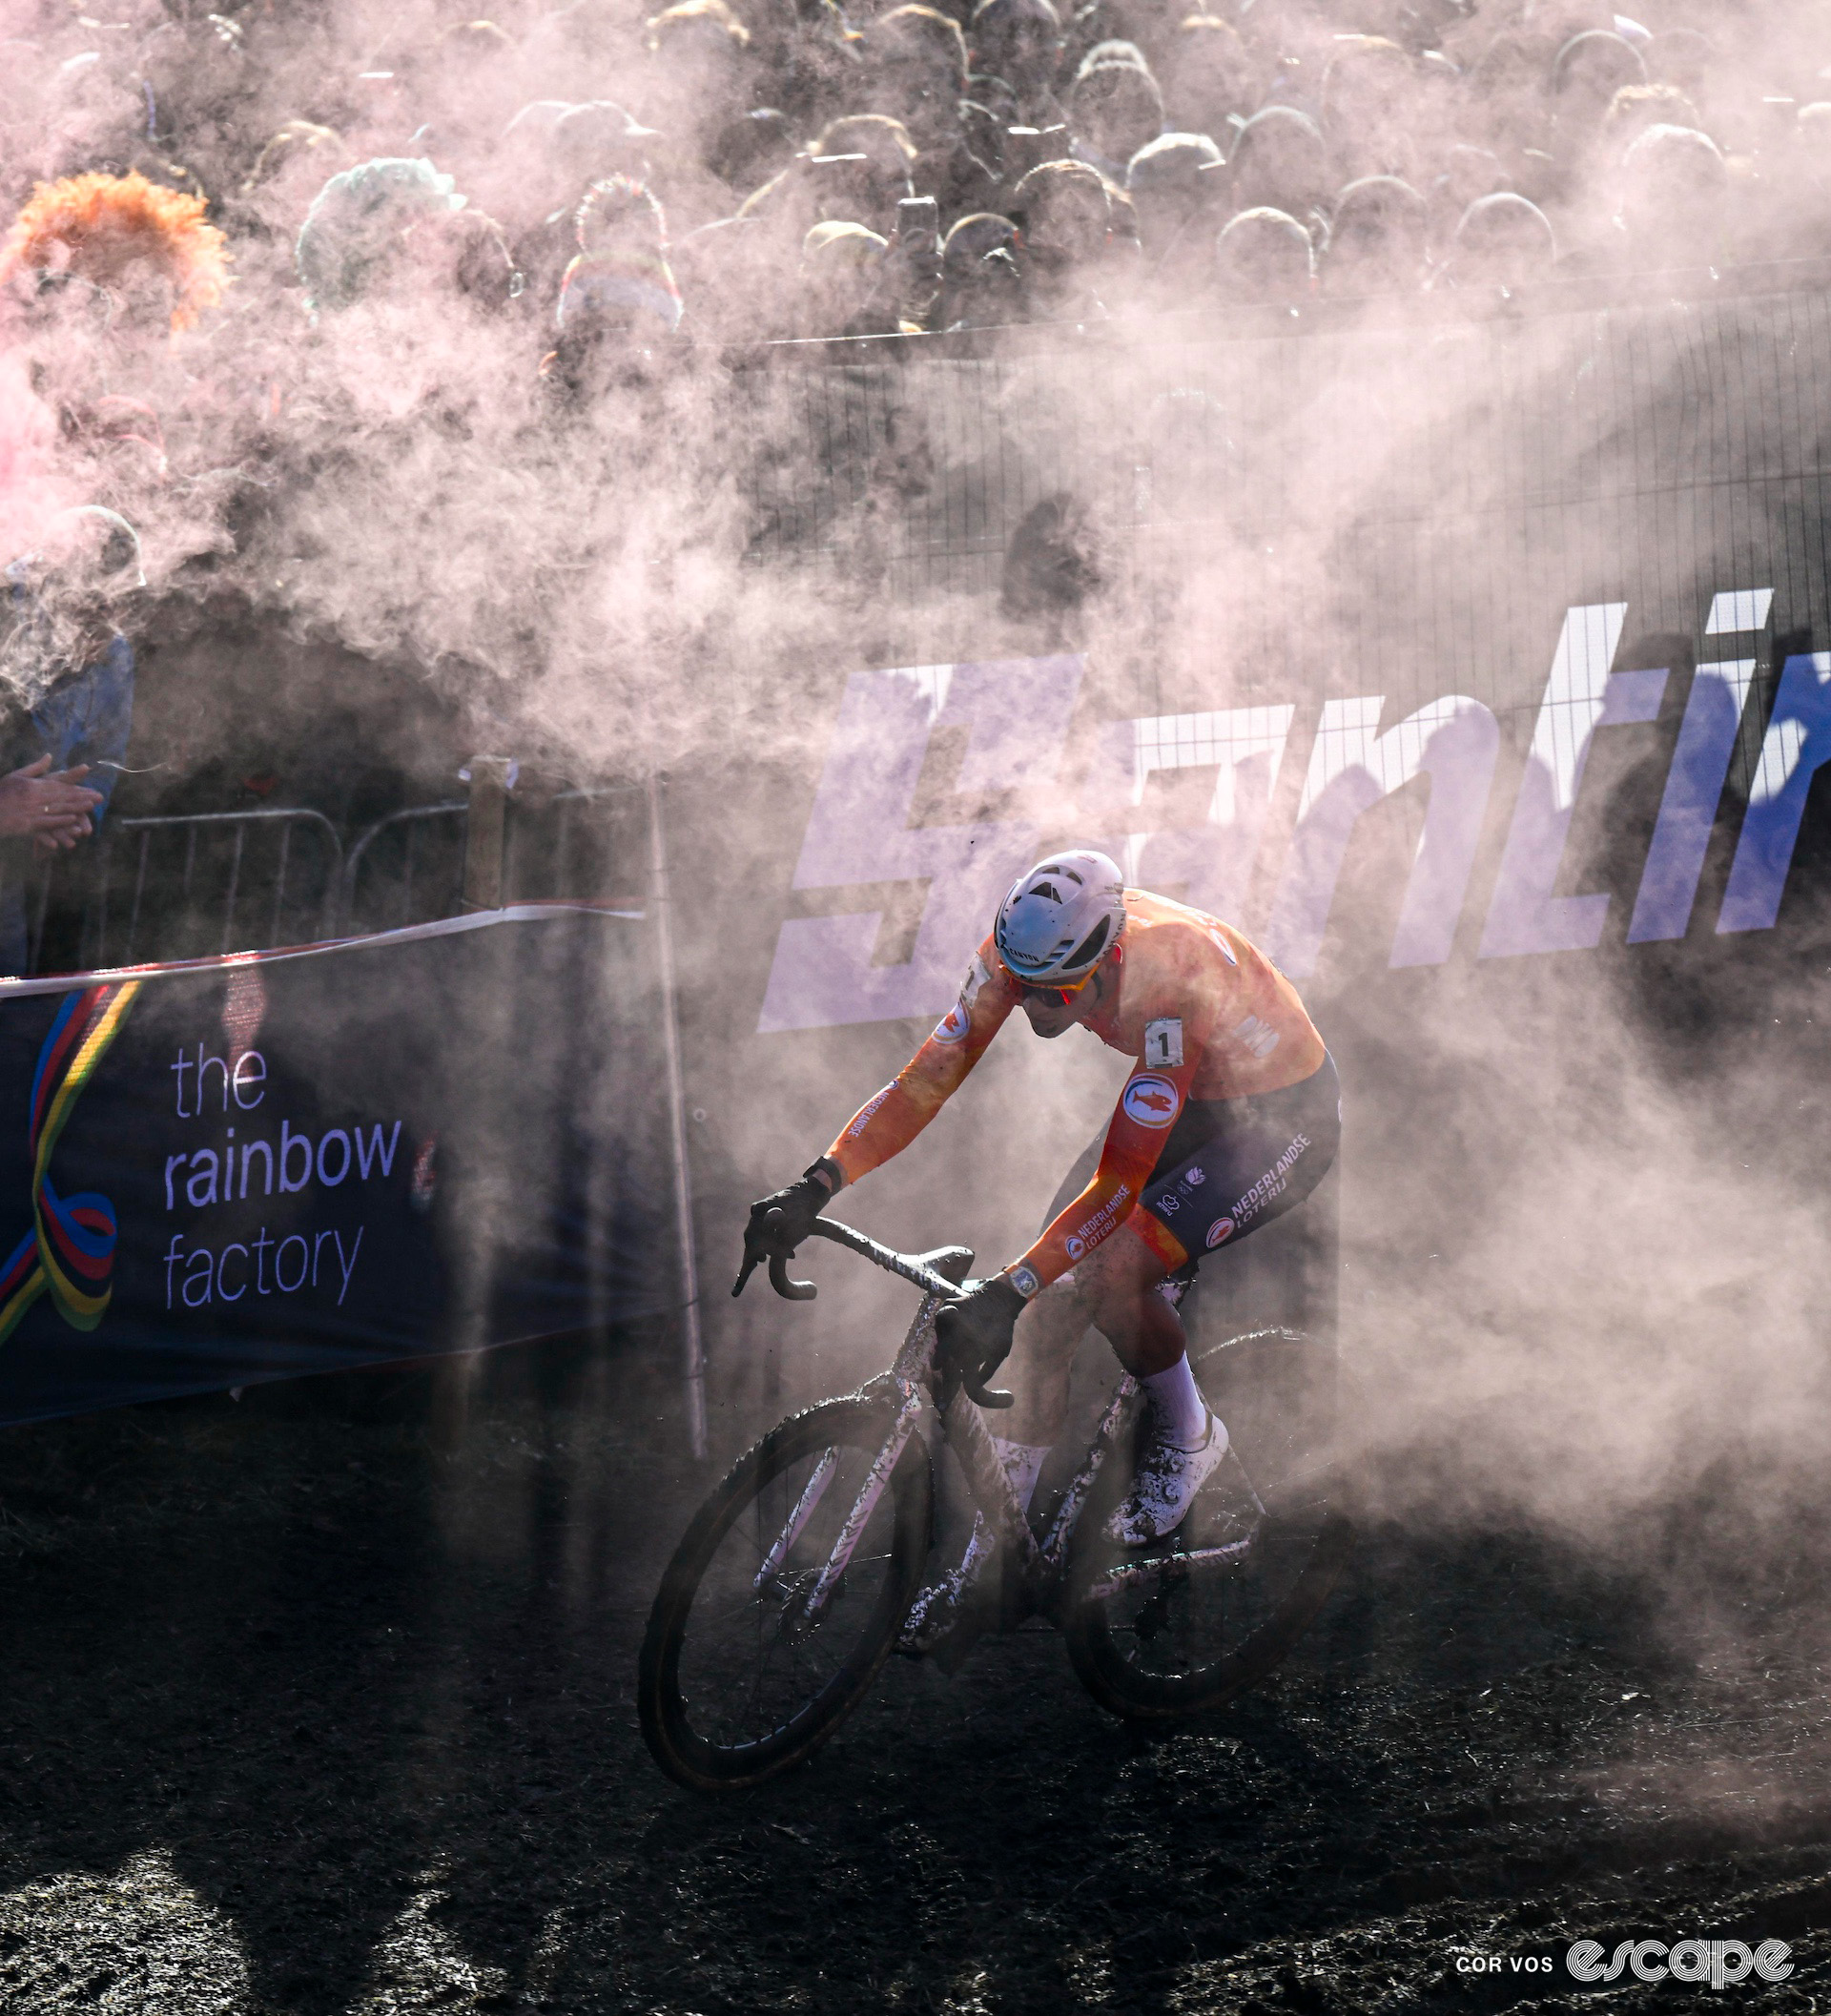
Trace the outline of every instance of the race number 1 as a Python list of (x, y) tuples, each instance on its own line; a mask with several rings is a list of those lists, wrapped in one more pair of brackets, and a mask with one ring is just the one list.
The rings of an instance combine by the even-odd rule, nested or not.
[(1146, 1024), (1142, 1060), (1149, 1067), (1160, 1069), (1176, 1069), (1183, 1064), (1183, 1026), (1180, 1018), (1154, 1019)]

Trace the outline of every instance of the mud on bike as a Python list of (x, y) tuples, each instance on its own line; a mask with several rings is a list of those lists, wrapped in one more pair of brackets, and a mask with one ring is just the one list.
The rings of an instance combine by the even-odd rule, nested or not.
[[(936, 1314), (957, 1293), (975, 1256), (962, 1246), (906, 1256), (836, 1221), (821, 1217), (812, 1230), (919, 1286), (924, 1298), (892, 1368), (850, 1394), (788, 1417), (740, 1458), (698, 1510), (667, 1568), (650, 1614), (638, 1669), (640, 1726), (658, 1765), (676, 1783), (705, 1791), (753, 1787), (811, 1757), (867, 1694), (921, 1587), (933, 1542), (936, 1450), (946, 1446), (998, 1546), (986, 1573), (1001, 1577), (997, 1624), (1006, 1630), (1039, 1614), (1061, 1629), (1076, 1674), (1100, 1704), (1128, 1720), (1165, 1722), (1224, 1705), (1268, 1676), (1317, 1616), (1353, 1544), (1338, 1462), (1305, 1449), (1283, 1403), (1323, 1355), (1294, 1332), (1265, 1329), (1234, 1339), (1199, 1360), (1201, 1376), (1234, 1442), (1178, 1530), (1146, 1549), (1122, 1548), (1104, 1529), (1131, 1485), (1142, 1409), (1134, 1379), (1124, 1377), (1102, 1409), (1066, 1487), (1039, 1494), (1027, 1516), (1004, 1473), (975, 1398), (936, 1371)], [(813, 1295), (777, 1258), (769, 1265), (771, 1286), (792, 1300)]]

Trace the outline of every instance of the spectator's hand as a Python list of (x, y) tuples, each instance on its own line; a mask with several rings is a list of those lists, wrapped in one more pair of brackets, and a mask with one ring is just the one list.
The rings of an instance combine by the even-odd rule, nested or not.
[(91, 811), (102, 801), (102, 793), (83, 785), (89, 767), (80, 765), (65, 771), (51, 772), (51, 758), (47, 756), (0, 779), (0, 837), (31, 836), (39, 851), (47, 854), (72, 847), (92, 831)]

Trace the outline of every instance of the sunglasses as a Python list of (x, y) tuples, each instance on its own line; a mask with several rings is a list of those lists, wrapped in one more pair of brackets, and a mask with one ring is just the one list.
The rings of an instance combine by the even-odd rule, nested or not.
[(1019, 981), (1020, 992), (1025, 997), (1044, 1000), (1055, 1000), (1064, 1007), (1072, 1004), (1073, 1000), (1090, 982), (1095, 976), (1091, 972), (1080, 980), (1067, 986), (1052, 986), (1037, 985)]

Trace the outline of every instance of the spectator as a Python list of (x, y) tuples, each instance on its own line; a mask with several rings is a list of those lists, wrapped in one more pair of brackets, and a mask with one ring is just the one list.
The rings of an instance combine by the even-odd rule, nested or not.
[(1722, 232), (1729, 194), (1728, 170), (1721, 154), (1709, 136), (1692, 129), (1656, 124), (1643, 132), (1628, 150), (1623, 162), (1618, 223), (1629, 253), (1630, 270), (1711, 263), (1722, 258)]
[(1165, 134), (1138, 150), (1126, 167), (1125, 186), (1137, 212), (1141, 236), (1147, 258), (1154, 261), (1181, 237), (1189, 222), (1214, 199), (1224, 164), (1217, 145), (1204, 134)]
[(206, 221), (204, 201), (154, 184), (136, 173), (124, 175), (87, 174), (40, 186), (21, 210), (0, 252), (0, 282), (25, 279), (43, 291), (74, 278), (105, 291), (113, 305), (118, 325), (146, 334), (193, 328), (204, 311), (219, 303), (228, 280), (225, 238), (217, 228)]
[(0, 793), (0, 972), (23, 974), (27, 963), (27, 874), (31, 851), (44, 854), (73, 847), (100, 823), (126, 753), (134, 703), (134, 653), (119, 624), (146, 582), (137, 536), (131, 525), (113, 510), (87, 504), (58, 515), (37, 549), (6, 567), (9, 627), (0, 651), (0, 682), (11, 710)]
[(1018, 259), (1028, 313), (1043, 320), (1108, 313), (1100, 291), (1108, 278), (1107, 257), (1112, 242), (1112, 192), (1105, 178), (1090, 166), (1072, 160), (1043, 163), (1024, 175), (1015, 191), (1013, 218), (1018, 228)]
[(1449, 257), (1439, 277), (1450, 287), (1498, 287), (1511, 292), (1547, 278), (1558, 253), (1550, 221), (1536, 205), (1513, 192), (1488, 195), (1471, 204), (1458, 223)]
[(1652, 124), (1668, 124), (1701, 130), (1703, 121), (1695, 104), (1676, 86), (1665, 82), (1624, 86), (1615, 93), (1603, 117), (1601, 130), (1602, 156), (1607, 167), (1617, 167), (1633, 141)]
[(1012, 219), (996, 214), (982, 213), (959, 218), (948, 232), (942, 245), (942, 289), (933, 319), (936, 329), (995, 326), (1018, 319), (1019, 309), (1018, 267), (1014, 253), (1018, 233)]
[(1306, 228), (1325, 217), (1329, 195), (1336, 185), (1330, 180), (1326, 145), (1315, 121), (1294, 108), (1275, 105), (1265, 108), (1247, 121), (1228, 160), (1228, 198), (1235, 213), (1266, 207), (1299, 218)]
[(1078, 75), (1069, 98), (1068, 123), (1074, 137), (1077, 157), (1097, 167), (1108, 179), (1122, 180), (1126, 164), (1139, 150), (1163, 132), (1163, 103), (1156, 83), (1133, 44), (1107, 45), (1124, 52), (1096, 63), (1091, 56)]
[(968, 67), (966, 41), (957, 21), (922, 4), (894, 8), (874, 25), (867, 40), (866, 83), (870, 110), (900, 120), (921, 153), (935, 152), (957, 131), (958, 102), (965, 96)]
[(1225, 303), (1299, 305), (1312, 294), (1316, 270), (1312, 238), (1297, 219), (1274, 208), (1260, 206), (1236, 214), (1221, 231), (1215, 242), (1214, 268), (1218, 297)]
[(1186, 17), (1178, 28), (1163, 71), (1166, 116), (1177, 130), (1208, 134), (1226, 153), (1233, 134), (1260, 105), (1264, 86), (1263, 68), (1232, 24), (1215, 15), (1197, 12)]
[(1416, 290), (1425, 273), (1427, 247), (1427, 206), (1422, 195), (1395, 177), (1375, 176), (1350, 184), (1337, 199), (1333, 225), (1321, 267), (1325, 291), (1341, 296), (1365, 296)]
[(384, 158), (365, 162), (331, 177), (314, 200), (298, 234), (295, 258), (308, 306), (315, 312), (346, 310), (372, 289), (400, 252), (405, 231), (430, 212), (459, 210), (465, 204), (451, 176), (442, 174), (425, 159)]
[(861, 224), (830, 220), (816, 225), (808, 233), (801, 257), (800, 320), (795, 333), (807, 337), (878, 336), (897, 333), (897, 318), (885, 287), (888, 240)]
[(1331, 154), (1334, 173), (1342, 183), (1376, 175), (1417, 175), (1421, 161), (1417, 126), (1419, 82), (1411, 58), (1396, 43), (1380, 36), (1365, 35), (1348, 39), (1330, 59), (1322, 83), (1322, 127)]
[(1000, 606), (1005, 617), (1036, 626), (1039, 645), (1048, 649), (1070, 642), (1078, 611), (1104, 585), (1109, 572), (1092, 515), (1079, 499), (1063, 491), (1044, 498), (1026, 514), (1008, 543), (1002, 573)]
[(1059, 114), (1053, 96), (1053, 84), (1060, 45), (1060, 23), (1051, 0), (980, 0), (972, 16), (970, 38), (976, 70), (1003, 81), (1014, 96), (1015, 124), (1047, 125), (1055, 123)]

